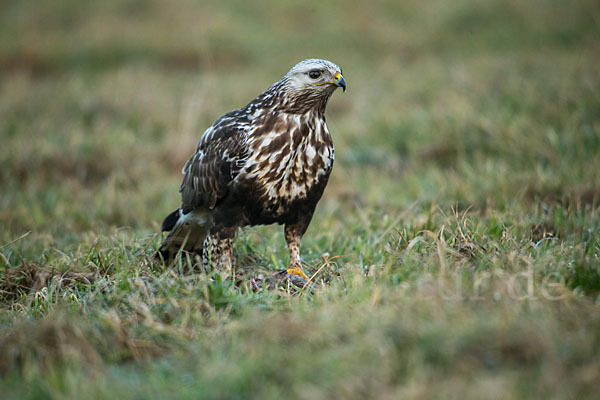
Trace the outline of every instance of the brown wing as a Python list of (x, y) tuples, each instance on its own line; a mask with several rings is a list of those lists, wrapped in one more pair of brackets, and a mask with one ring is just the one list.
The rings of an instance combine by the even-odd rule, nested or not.
[(212, 209), (219, 200), (227, 195), (229, 188), (229, 183), (233, 180), (240, 170), (248, 156), (248, 150), (245, 133), (248, 127), (247, 120), (243, 119), (237, 119), (235, 114), (230, 113), (222, 117), (210, 128), (203, 134), (196, 151), (186, 163), (183, 169), (184, 177), (180, 190), (182, 197), (182, 206), (184, 214), (196, 208), (208, 208)]

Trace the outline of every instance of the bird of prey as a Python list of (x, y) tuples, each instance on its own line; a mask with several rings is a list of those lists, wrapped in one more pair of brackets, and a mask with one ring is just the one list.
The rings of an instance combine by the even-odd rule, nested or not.
[(282, 78), (244, 107), (225, 114), (216, 120), (202, 135), (196, 150), (183, 167), (184, 178), (179, 190), (182, 200), (182, 206), (166, 217), (161, 230), (170, 232), (157, 254), (164, 260), (173, 260), (180, 250), (201, 254), (203, 264), (229, 272), (232, 267), (231, 253), (234, 236), (239, 227), (275, 223), (284, 225), (284, 232), (290, 255), (288, 273), (308, 279), (300, 265), (300, 240), (307, 229), (330, 176), (334, 160), (334, 147), (324, 116), (327, 102), (338, 87), (347, 88), (341, 68), (332, 62), (320, 59), (308, 59), (298, 63)]

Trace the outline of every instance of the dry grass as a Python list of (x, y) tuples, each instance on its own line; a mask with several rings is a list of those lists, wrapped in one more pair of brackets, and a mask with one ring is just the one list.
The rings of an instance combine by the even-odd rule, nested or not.
[[(0, 6), (0, 133), (0, 340), (0, 390), (5, 398), (423, 398), (529, 399), (598, 398), (600, 310), (600, 177), (600, 84), (598, 42), (599, 9), (594, 1), (433, 1), (426, 5), (398, 1), (353, 2), (176, 2), (112, 0), (90, 4), (67, 0), (38, 5), (9, 0)], [(170, 268), (151, 262), (162, 218), (176, 207), (181, 167), (204, 129), (223, 112), (240, 107), (300, 59), (326, 57), (343, 67), (349, 91), (335, 95), (328, 109), (328, 123), (334, 137), (337, 160), (330, 183), (302, 244), (305, 269), (316, 276), (314, 292), (291, 290), (272, 276), (288, 262), (280, 227), (257, 227), (241, 231), (235, 245), (236, 279), (198, 270), (192, 258)]]

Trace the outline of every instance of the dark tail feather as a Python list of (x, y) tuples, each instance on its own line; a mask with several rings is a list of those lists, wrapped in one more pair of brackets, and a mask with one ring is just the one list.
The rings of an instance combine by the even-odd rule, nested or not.
[(173, 229), (177, 222), (179, 218), (181, 213), (181, 209), (176, 209), (176, 210), (169, 214), (164, 220), (161, 227), (161, 231), (164, 232), (169, 232)]
[(204, 212), (194, 211), (184, 214), (181, 209), (178, 209), (168, 215), (164, 220), (161, 228), (163, 232), (171, 231), (155, 255), (155, 258), (162, 260), (166, 263), (172, 262), (180, 250), (201, 254), (204, 241), (207, 234), (206, 224), (206, 215)]

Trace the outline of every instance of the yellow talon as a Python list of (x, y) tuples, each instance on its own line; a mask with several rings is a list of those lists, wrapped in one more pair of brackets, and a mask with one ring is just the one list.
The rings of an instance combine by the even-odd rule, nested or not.
[(287, 269), (287, 274), (296, 275), (308, 280), (310, 279), (304, 272), (300, 267), (292, 267)]

